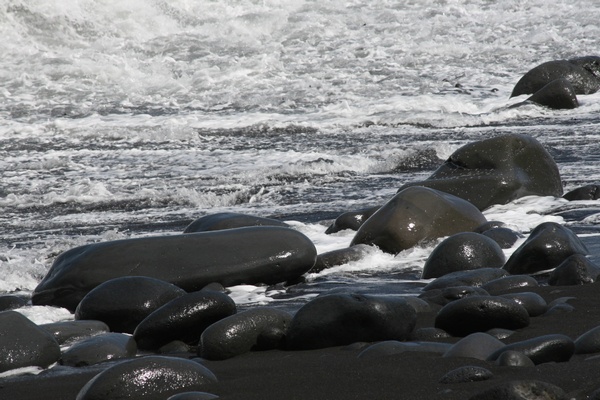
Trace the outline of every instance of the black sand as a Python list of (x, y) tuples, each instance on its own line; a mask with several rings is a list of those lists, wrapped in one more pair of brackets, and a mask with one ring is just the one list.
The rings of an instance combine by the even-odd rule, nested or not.
[[(465, 358), (444, 358), (436, 354), (412, 352), (372, 359), (358, 359), (360, 345), (319, 350), (290, 352), (284, 351), (254, 352), (223, 361), (204, 361), (205, 365), (218, 377), (219, 383), (205, 387), (206, 391), (218, 395), (224, 399), (264, 400), (322, 399), (467, 399), (474, 394), (505, 381), (528, 379), (539, 380), (557, 385), (568, 394), (568, 398), (583, 399), (600, 387), (600, 354), (576, 355), (569, 362), (540, 364), (534, 367), (500, 367), (491, 362)], [(565, 334), (573, 339), (600, 324), (600, 283), (581, 286), (534, 288), (530, 290), (539, 293), (547, 302), (564, 297), (574, 297), (567, 302), (574, 307), (573, 311), (532, 318), (530, 326), (517, 331), (503, 342), (510, 343), (547, 334)], [(60, 372), (49, 371), (36, 376), (25, 376), (0, 379), (0, 399), (26, 400), (31, 399), (74, 399), (82, 386), (104, 367), (100, 366)], [(440, 378), (451, 370), (466, 365), (482, 366), (492, 371), (495, 377), (487, 381), (452, 384), (439, 384)], [(419, 326), (432, 326), (435, 313), (420, 315)], [(451, 338), (448, 342), (455, 342), (460, 338)]]

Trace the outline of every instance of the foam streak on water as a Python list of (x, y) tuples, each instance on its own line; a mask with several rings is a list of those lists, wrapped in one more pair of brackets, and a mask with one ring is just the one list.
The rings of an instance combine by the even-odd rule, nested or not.
[[(547, 2), (511, 0), (499, 2), (464, 0), (392, 1), (187, 1), (0, 0), (0, 165), (0, 292), (32, 291), (60, 252), (86, 243), (147, 235), (179, 233), (194, 218), (213, 212), (231, 211), (284, 219), (313, 239), (320, 253), (349, 245), (353, 232), (324, 235), (328, 223), (343, 211), (384, 204), (404, 182), (425, 178), (456, 149), (466, 143), (511, 132), (530, 134), (542, 142), (557, 161), (566, 189), (598, 181), (600, 95), (579, 96), (581, 107), (571, 111), (552, 111), (533, 106), (506, 108), (524, 98), (508, 100), (514, 83), (528, 70), (543, 61), (595, 54), (599, 46), (599, 3), (589, 0)], [(419, 289), (419, 272), (433, 244), (391, 256), (372, 248), (362, 260), (309, 276), (307, 283), (294, 289), (241, 286), (232, 290), (237, 303), (274, 302), (295, 304), (331, 288), (348, 287), (369, 292), (405, 294)], [(556, 221), (593, 235), (599, 214), (591, 211), (579, 220), (562, 216), (576, 208), (594, 209), (595, 203), (533, 197), (486, 210), (487, 219), (499, 219), (525, 234), (543, 221)], [(64, 315), (33, 308), (32, 320), (63, 319)]]

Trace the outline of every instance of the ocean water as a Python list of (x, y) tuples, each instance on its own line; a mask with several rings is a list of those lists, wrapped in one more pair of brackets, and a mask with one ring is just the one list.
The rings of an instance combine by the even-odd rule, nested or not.
[[(542, 142), (557, 161), (566, 190), (600, 181), (600, 94), (579, 96), (579, 109), (559, 111), (533, 106), (507, 108), (527, 97), (508, 99), (514, 85), (525, 72), (544, 61), (600, 54), (599, 2), (591, 0), (528, 1), (514, 0), (335, 1), (83, 0), (0, 0), (0, 174), (0, 292), (28, 294), (35, 288), (59, 253), (78, 245), (122, 238), (179, 233), (194, 219), (207, 214), (228, 211), (282, 219), (311, 238), (320, 252), (346, 247), (354, 237), (351, 230), (325, 236), (325, 228), (342, 212), (385, 203), (403, 183), (425, 178), (454, 151), (466, 143), (508, 133), (530, 134)], [(419, 274), (434, 243), (392, 256), (373, 248), (360, 260), (307, 276), (307, 282), (290, 288), (241, 285), (230, 290), (239, 305), (271, 304), (292, 309), (321, 292), (343, 288), (387, 295), (414, 295), (424, 283)], [(532, 196), (484, 211), (488, 219), (501, 220), (525, 234), (545, 220), (563, 223), (583, 236), (596, 236), (600, 210), (598, 202), (568, 202), (559, 198)], [(38, 323), (73, 318), (65, 309), (29, 306), (19, 310)]]

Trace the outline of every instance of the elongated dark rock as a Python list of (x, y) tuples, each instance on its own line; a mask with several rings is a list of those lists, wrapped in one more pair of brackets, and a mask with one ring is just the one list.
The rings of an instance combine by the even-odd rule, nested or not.
[(295, 315), (290, 324), (287, 335), (286, 344), (288, 349), (297, 350), (316, 349), (351, 344), (357, 342), (371, 342), (389, 340), (405, 340), (415, 327), (417, 315), (415, 309), (403, 299), (357, 294), (331, 294), (317, 297), (302, 307)]
[(528, 312), (523, 307), (512, 300), (494, 296), (470, 296), (450, 303), (443, 307), (439, 312), (435, 320), (435, 326), (446, 331), (455, 336), (465, 336), (475, 332), (484, 332), (493, 328), (517, 329), (529, 326), (530, 318)]
[(521, 352), (537, 365), (548, 362), (565, 362), (570, 360), (575, 351), (575, 344), (568, 336), (560, 334), (549, 334), (509, 344), (493, 353), (488, 359), (494, 361), (504, 352), (509, 350)]
[(203, 331), (211, 324), (236, 313), (236, 306), (233, 300), (224, 293), (203, 290), (186, 294), (167, 303), (154, 311), (138, 324), (133, 335), (141, 349), (156, 349), (172, 341), (179, 340), (189, 344), (197, 345)]
[(286, 223), (278, 220), (242, 214), (237, 213), (223, 212), (224, 213), (211, 214), (201, 217), (193, 221), (185, 228), (184, 233), (193, 233), (246, 227), (257, 226), (268, 226), (289, 227)]
[(215, 282), (228, 286), (240, 284), (274, 284), (296, 278), (311, 269), (316, 259), (316, 250), (312, 242), (303, 234), (292, 229), (277, 227), (249, 227), (220, 231), (118, 240), (82, 246), (64, 252), (57, 258), (47, 274), (35, 290), (32, 300), (33, 304), (59, 306), (74, 310), (85, 294), (100, 284), (112, 278), (135, 275), (156, 278), (172, 283), (188, 291), (196, 291), (208, 284)]

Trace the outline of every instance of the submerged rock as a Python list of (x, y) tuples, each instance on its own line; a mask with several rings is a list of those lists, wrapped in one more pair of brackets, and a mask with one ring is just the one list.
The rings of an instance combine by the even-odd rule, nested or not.
[(534, 137), (518, 134), (508, 134), (468, 144), (455, 151), (444, 164), (425, 180), (407, 184), (401, 187), (400, 191), (413, 186), (424, 186), (445, 192), (469, 201), (481, 210), (495, 204), (504, 204), (521, 197), (531, 195), (560, 197), (564, 192), (558, 168), (552, 157)]
[(546, 62), (539, 65), (527, 72), (516, 84), (511, 94), (511, 97), (518, 96), (522, 94), (532, 94), (538, 91), (548, 84), (558, 79), (564, 79), (571, 84), (576, 94), (589, 94), (594, 93), (600, 89), (600, 57), (592, 56), (574, 58), (569, 60), (555, 60)]

